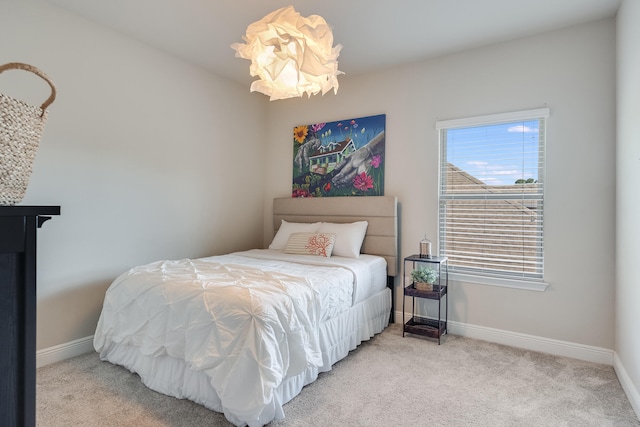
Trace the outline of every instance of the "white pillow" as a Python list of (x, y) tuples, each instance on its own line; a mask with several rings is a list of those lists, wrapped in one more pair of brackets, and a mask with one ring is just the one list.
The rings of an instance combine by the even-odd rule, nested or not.
[(335, 242), (332, 255), (353, 258), (358, 258), (368, 225), (368, 221), (358, 221), (351, 223), (321, 223), (317, 231), (319, 233), (324, 233), (335, 234)]
[(313, 233), (297, 232), (291, 234), (287, 243), (284, 249), (284, 253), (294, 254), (315, 255), (325, 257), (329, 257), (331, 256), (335, 241), (335, 234), (319, 233)]
[(320, 225), (320, 222), (312, 223), (298, 223), (288, 222), (282, 219), (281, 225), (268, 248), (271, 249), (283, 250), (291, 234), (295, 232), (309, 232), (313, 233), (317, 231)]

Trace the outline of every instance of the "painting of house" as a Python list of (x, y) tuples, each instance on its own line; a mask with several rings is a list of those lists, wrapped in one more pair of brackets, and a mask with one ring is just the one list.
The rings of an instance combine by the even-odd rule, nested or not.
[(292, 197), (370, 196), (384, 195), (384, 165), (385, 129), (386, 114), (352, 119), (295, 126), (293, 132), (293, 174)]
[(355, 146), (351, 138), (347, 137), (344, 141), (338, 142), (333, 142), (322, 146), (309, 157), (309, 167), (310, 171), (321, 175), (325, 175), (335, 169), (336, 165), (348, 157), (352, 153), (356, 151)]

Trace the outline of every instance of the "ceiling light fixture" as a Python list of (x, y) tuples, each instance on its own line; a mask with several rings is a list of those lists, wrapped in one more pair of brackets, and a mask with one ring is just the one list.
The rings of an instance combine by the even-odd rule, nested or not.
[(234, 56), (251, 60), (250, 75), (259, 79), (252, 82), (250, 91), (257, 91), (269, 96), (273, 100), (300, 97), (305, 93), (309, 96), (322, 92), (323, 95), (331, 89), (337, 94), (338, 84), (337, 75), (344, 73), (337, 69), (337, 58), (342, 47), (339, 43), (333, 48), (333, 35), (331, 29), (323, 18), (317, 15), (302, 17), (291, 5), (272, 12), (260, 20), (249, 25), (243, 40), (247, 43), (235, 43), (230, 46), (237, 52)]

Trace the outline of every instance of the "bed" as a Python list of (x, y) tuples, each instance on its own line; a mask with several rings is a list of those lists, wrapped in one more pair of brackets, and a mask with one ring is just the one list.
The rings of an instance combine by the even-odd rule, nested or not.
[(107, 291), (94, 338), (94, 346), (102, 360), (122, 366), (139, 375), (145, 386), (164, 394), (191, 400), (224, 415), (232, 423), (239, 426), (260, 426), (285, 417), (283, 405), (357, 346), (383, 330), (393, 318), (393, 279), (398, 270), (397, 241), (397, 202), (395, 197), (341, 197), (318, 199), (276, 198), (273, 204), (273, 220), (275, 235), (268, 249), (256, 249), (197, 259), (165, 260), (133, 268), (115, 279)]

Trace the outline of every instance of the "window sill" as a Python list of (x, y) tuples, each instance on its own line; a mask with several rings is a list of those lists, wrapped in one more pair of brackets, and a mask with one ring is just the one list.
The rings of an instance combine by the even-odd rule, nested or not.
[(449, 280), (468, 283), (502, 287), (525, 290), (542, 292), (545, 291), (549, 284), (545, 282), (538, 282), (522, 280), (518, 280), (498, 278), (471, 275), (456, 273), (449, 273)]

